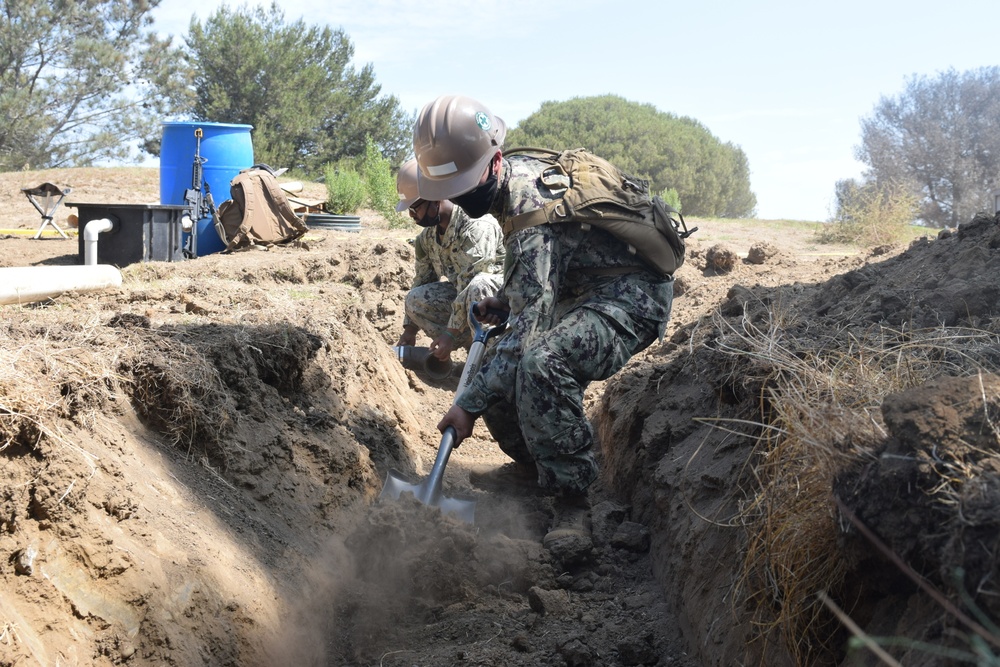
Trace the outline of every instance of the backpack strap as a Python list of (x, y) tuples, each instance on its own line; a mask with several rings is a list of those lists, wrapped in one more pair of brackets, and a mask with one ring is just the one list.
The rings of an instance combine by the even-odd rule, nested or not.
[(504, 237), (527, 228), (544, 224), (549, 222), (545, 209), (541, 208), (506, 218), (501, 226)]
[[(546, 203), (540, 208), (507, 218), (501, 226), (504, 237), (527, 228), (553, 222), (552, 209), (563, 202), (560, 198)], [(502, 155), (525, 155), (537, 158), (556, 167), (560, 167), (558, 157), (564, 152), (550, 149), (533, 147), (518, 147), (508, 150), (504, 150)], [(567, 216), (561, 215), (557, 218), (564, 221)]]
[(253, 245), (254, 241), (249, 232), (252, 226), (252, 214), (258, 206), (256, 192), (253, 182), (256, 175), (251, 171), (246, 171), (239, 174), (234, 180), (233, 187), (238, 187), (243, 195), (242, 210), (242, 222), (228, 243), (227, 249), (235, 248), (244, 245)]
[(266, 192), (269, 197), (272, 209), (284, 223), (303, 234), (308, 230), (307, 226), (302, 221), (294, 212), (289, 203), (286, 195), (278, 183), (272, 172), (270, 176), (261, 176), (261, 181), (266, 187)]
[(563, 151), (558, 151), (546, 148), (530, 147), (517, 147), (510, 149), (504, 149), (501, 154), (505, 156), (516, 155), (528, 155), (536, 157), (556, 157)]

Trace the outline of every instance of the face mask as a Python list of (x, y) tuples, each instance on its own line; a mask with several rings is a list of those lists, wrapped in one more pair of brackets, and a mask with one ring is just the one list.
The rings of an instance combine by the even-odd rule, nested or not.
[(440, 213), (437, 215), (432, 217), (427, 215), (422, 216), (419, 220), (414, 220), (415, 224), (416, 224), (422, 227), (432, 227), (437, 226), (440, 222), (441, 218)]
[(461, 207), (473, 219), (481, 217), (489, 212), (497, 193), (498, 185), (498, 178), (491, 170), (490, 175), (483, 184), (470, 191), (451, 200), (455, 204)]
[[(432, 227), (437, 225), (441, 222), (440, 210), (441, 212), (440, 204), (436, 207), (429, 203), (418, 204), (416, 210), (411, 206), (411, 218), (416, 225), (423, 227)], [(419, 219), (413, 217), (412, 214), (422, 207), (423, 213)], [(427, 215), (432, 208), (436, 210), (436, 216)]]

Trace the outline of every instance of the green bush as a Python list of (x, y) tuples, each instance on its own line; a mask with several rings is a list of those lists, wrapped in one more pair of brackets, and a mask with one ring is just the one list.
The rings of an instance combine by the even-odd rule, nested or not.
[(384, 157), (376, 144), (369, 135), (366, 139), (365, 153), (359, 161), (359, 170), (365, 182), (367, 196), (370, 207), (382, 215), (389, 223), (390, 227), (399, 227), (407, 220), (394, 209), (399, 201), (396, 186), (396, 178), (392, 172), (390, 161)]
[(365, 203), (366, 193), (366, 185), (361, 176), (348, 161), (341, 161), (336, 164), (327, 164), (324, 170), (324, 174), (327, 193), (326, 210), (331, 213), (341, 215), (353, 215)]
[(609, 94), (558, 101), (543, 102), (539, 109), (508, 131), (505, 146), (533, 146), (559, 150), (583, 146), (635, 178), (649, 180), (651, 194), (667, 188), (675, 188), (683, 199), (685, 213), (697, 217), (751, 217), (757, 205), (756, 197), (750, 189), (750, 167), (748, 158), (742, 149), (731, 142), (723, 142), (696, 120), (661, 111), (651, 104), (631, 101)]
[(679, 193), (675, 188), (669, 188), (662, 191), (659, 195), (664, 202), (675, 209), (679, 212), (682, 211)]

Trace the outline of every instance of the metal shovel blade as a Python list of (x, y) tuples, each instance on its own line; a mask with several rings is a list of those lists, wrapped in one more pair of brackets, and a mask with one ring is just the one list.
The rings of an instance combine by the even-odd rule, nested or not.
[[(439, 507), (446, 514), (450, 514), (468, 523), (474, 523), (475, 501), (443, 497), (442, 492), (442, 485), (444, 470), (454, 446), (456, 435), (454, 427), (447, 427), (444, 432), (431, 473), (424, 481), (418, 484), (409, 483), (393, 470), (389, 472), (379, 498), (398, 499), (402, 493), (411, 492), (417, 500), (426, 505)], [(473, 303), (470, 308), (469, 319), (474, 335), (465, 366), (453, 402), (456, 401), (478, 369), (483, 357), (487, 339), (502, 332), (506, 325), (484, 329), (475, 318), (477, 304)]]
[(476, 502), (472, 501), (446, 497), (442, 495), (442, 483), (444, 470), (454, 445), (455, 433), (454, 429), (450, 427), (445, 430), (431, 473), (425, 480), (418, 484), (412, 484), (402, 478), (394, 471), (389, 472), (379, 498), (398, 499), (402, 493), (412, 493), (416, 500), (429, 506), (439, 507), (443, 513), (452, 515), (459, 519), (468, 523), (474, 523)]

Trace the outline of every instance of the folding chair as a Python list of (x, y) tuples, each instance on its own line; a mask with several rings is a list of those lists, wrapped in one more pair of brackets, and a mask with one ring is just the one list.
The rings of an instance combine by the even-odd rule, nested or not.
[(53, 184), (47, 182), (33, 188), (23, 188), (23, 192), (42, 217), (42, 223), (33, 238), (39, 239), (46, 225), (50, 225), (64, 238), (69, 238), (53, 220), (53, 215), (65, 196), (71, 192), (71, 188), (67, 187), (62, 189)]

